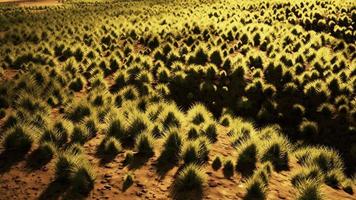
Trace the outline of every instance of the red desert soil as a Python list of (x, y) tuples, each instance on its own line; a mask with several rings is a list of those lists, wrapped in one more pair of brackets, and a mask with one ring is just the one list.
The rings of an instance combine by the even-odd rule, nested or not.
[[(94, 190), (89, 194), (88, 199), (159, 199), (163, 200), (170, 198), (170, 186), (179, 168), (174, 167), (165, 174), (161, 175), (157, 172), (155, 162), (158, 159), (160, 143), (156, 144), (157, 146), (155, 155), (142, 165), (138, 164), (137, 169), (122, 164), (124, 159), (124, 154), (119, 154), (112, 162), (103, 165), (95, 155), (95, 150), (104, 134), (98, 134), (97, 137), (89, 141), (85, 146), (85, 152), (93, 166), (95, 166), (97, 177)], [(66, 199), (64, 191), (57, 190), (54, 182), (54, 171), (55, 159), (45, 166), (40, 169), (31, 171), (26, 165), (26, 157), (8, 167), (1, 167), (0, 174), (0, 199), (57, 199)], [(208, 183), (206, 186), (203, 199), (240, 199), (244, 196), (245, 186), (244, 182), (240, 175), (236, 173), (231, 179), (225, 179), (221, 170), (215, 171), (211, 168), (211, 159), (205, 169), (208, 176)], [(279, 173), (273, 172), (268, 189), (268, 199), (274, 200), (279, 199), (293, 200), (296, 195), (296, 191), (292, 186), (290, 182), (290, 174), (299, 167), (292, 158), (290, 171), (284, 171)], [(212, 159), (217, 155), (237, 157), (230, 152), (234, 152), (226, 135), (227, 131), (224, 127), (218, 127), (219, 135), (218, 142), (212, 145), (210, 157)], [(325, 195), (325, 199), (356, 200), (356, 196), (350, 195), (340, 189), (335, 189), (323, 185), (322, 190)], [(123, 177), (130, 169), (134, 175), (134, 183), (127, 191), (122, 191)], [(4, 163), (1, 159), (0, 163)]]
[(35, 6), (53, 6), (60, 5), (63, 3), (58, 0), (0, 0), (0, 4), (4, 3), (5, 4), (12, 4), (24, 7)]

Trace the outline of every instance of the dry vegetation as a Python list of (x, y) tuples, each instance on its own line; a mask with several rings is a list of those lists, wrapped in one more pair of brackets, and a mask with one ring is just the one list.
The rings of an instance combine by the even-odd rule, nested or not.
[(308, 200), (331, 199), (355, 199), (356, 133), (356, 1), (319, 0), (303, 1), (276, 0), (236, 1), (227, 0), (207, 1), (107, 1), (101, 2), (72, 0), (49, 7), (21, 7), (11, 4), (0, 4), (0, 106), (0, 199), (71, 199), (220, 199), (291, 199)]

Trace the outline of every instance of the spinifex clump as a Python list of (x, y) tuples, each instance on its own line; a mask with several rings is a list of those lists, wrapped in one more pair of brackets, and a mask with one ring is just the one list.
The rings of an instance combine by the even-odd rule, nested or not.
[(356, 134), (356, 36), (355, 32), (356, 2), (351, 0), (333, 1), (251, 0), (181, 0), (171, 1), (149, 0), (136, 1), (122, 0), (118, 1), (86, 0), (56, 1), (57, 0), (9, 2), (4, 3), (0, 2), (0, 58), (0, 198), (11, 199), (16, 194), (17, 199), (193, 199), (352, 199), (355, 190)]

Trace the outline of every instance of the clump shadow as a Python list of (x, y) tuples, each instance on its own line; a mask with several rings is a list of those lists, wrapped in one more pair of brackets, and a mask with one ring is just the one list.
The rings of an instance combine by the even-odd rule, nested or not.
[(41, 158), (38, 151), (34, 150), (29, 156), (27, 160), (26, 167), (30, 169), (31, 170), (38, 170), (40, 169), (49, 163), (52, 159), (52, 157), (45, 158)]
[(89, 194), (90, 193), (85, 194), (79, 193), (76, 191), (72, 190), (69, 183), (65, 181), (56, 179), (48, 185), (46, 189), (42, 192), (38, 199), (39, 200), (49, 200), (66, 199), (81, 200), (86, 199)]
[(9, 171), (13, 165), (15, 165), (24, 159), (27, 152), (12, 151), (6, 150), (0, 153), (0, 174), (1, 174), (5, 173)]

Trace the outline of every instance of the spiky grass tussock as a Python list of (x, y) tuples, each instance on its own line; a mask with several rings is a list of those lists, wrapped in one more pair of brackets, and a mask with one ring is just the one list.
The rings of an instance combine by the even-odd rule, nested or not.
[(208, 50), (202, 46), (199, 46), (199, 48), (196, 48), (195, 52), (189, 56), (188, 63), (191, 64), (204, 65), (206, 64), (208, 60), (208, 56), (207, 52)]
[(122, 151), (122, 147), (120, 142), (114, 137), (110, 136), (104, 138), (100, 144), (98, 148), (98, 153), (104, 156), (108, 156), (112, 157), (115, 156)]
[(244, 175), (252, 174), (253, 170), (256, 168), (256, 164), (258, 160), (258, 152), (257, 145), (251, 142), (247, 143), (245, 143), (245, 144), (239, 147), (238, 151), (239, 151), (236, 165), (236, 169)]
[(333, 169), (335, 170), (332, 170), (328, 171), (324, 177), (325, 184), (326, 184), (334, 188), (339, 188), (345, 180), (346, 178), (342, 171)]
[(200, 162), (199, 159), (199, 146), (197, 142), (187, 142), (183, 145), (181, 153), (181, 157), (183, 160), (185, 164), (196, 163)]
[(146, 114), (142, 112), (138, 111), (133, 111), (128, 115), (127, 124), (127, 130), (123, 137), (120, 140), (125, 144), (134, 145), (138, 136), (144, 132), (149, 130), (152, 125), (152, 123)]
[(35, 139), (35, 130), (32, 128), (25, 126), (27, 125), (21, 125), (23, 126), (18, 125), (8, 130), (4, 135), (2, 139), (2, 145), (6, 151), (10, 151), (22, 153), (26, 153), (30, 150)]
[(246, 200), (262, 200), (266, 199), (266, 184), (261, 180), (257, 178), (252, 178), (248, 180), (246, 184), (247, 185), (246, 189), (246, 193), (243, 199)]
[[(106, 93), (99, 93), (99, 91), (94, 95), (89, 96), (90, 101), (93, 106), (96, 107), (100, 107), (106, 104), (110, 104), (112, 100), (111, 95), (110, 95)], [(97, 94), (98, 93), (100, 94)]]
[(71, 142), (76, 143), (83, 144), (88, 140), (90, 135), (89, 136), (89, 131), (87, 127), (83, 125), (78, 125), (73, 128), (73, 130), (71, 134)]
[(213, 51), (212, 52), (209, 57), (211, 63), (215, 64), (218, 68), (219, 67), (222, 65), (223, 61), (222, 55), (220, 50), (217, 49)]
[(193, 164), (189, 164), (182, 169), (182, 171), (180, 171), (173, 184), (172, 190), (173, 196), (177, 198), (178, 199), (183, 199), (186, 197), (188, 197), (193, 194), (197, 195), (202, 196), (204, 185), (205, 187), (206, 181), (206, 175), (202, 168), (197, 165)]
[(122, 190), (125, 191), (134, 183), (134, 179), (133, 174), (129, 172), (130, 173), (125, 174), (124, 178), (123, 176), (123, 181)]
[(86, 127), (87, 128), (89, 133), (89, 137), (95, 137), (97, 134), (99, 130), (99, 124), (97, 120), (93, 117), (92, 117), (88, 119), (84, 122), (84, 123)]
[(0, 112), (0, 119), (1, 119), (5, 118), (6, 114), (6, 113), (5, 109), (2, 109), (1, 107)]
[(38, 113), (33, 116), (29, 118), (33, 118), (27, 123), (29, 123), (35, 127), (36, 128), (40, 130), (42, 130), (46, 128), (50, 125), (50, 118), (49, 120), (48, 115), (43, 115)]
[(320, 183), (318, 183), (312, 180), (307, 180), (302, 182), (297, 186), (298, 188), (299, 193), (297, 197), (297, 200), (321, 200), (323, 199), (323, 195), (320, 190)]
[(298, 163), (302, 165), (307, 167), (311, 166), (315, 166), (319, 168), (324, 174), (328, 171), (335, 170), (343, 171), (344, 167), (343, 162), (338, 152), (330, 148), (324, 147), (303, 147), (305, 148), (301, 148), (294, 152), (294, 155), (297, 159)]
[(50, 129), (47, 129), (46, 131), (45, 129), (40, 138), (40, 142), (51, 142), (55, 144), (55, 145), (59, 147), (63, 145), (65, 141), (64, 142), (64, 138), (65, 138), (61, 132)]
[(30, 114), (40, 113), (43, 114), (49, 114), (50, 112), (50, 108), (45, 102), (41, 101), (31, 94), (21, 93), (23, 94), (20, 94), (18, 99), (16, 101), (16, 105), (20, 108), (24, 109), (26, 111)]
[(150, 157), (154, 155), (154, 138), (149, 134), (140, 134), (136, 140), (135, 149), (139, 155)]
[(69, 89), (73, 90), (74, 92), (78, 92), (82, 90), (84, 87), (86, 83), (85, 79), (81, 76), (78, 77), (72, 81), (69, 85)]
[(343, 163), (339, 155), (332, 155), (331, 152), (321, 152), (318, 157), (316, 157), (312, 158), (311, 162), (318, 166), (323, 172), (327, 172), (332, 170), (333, 169), (343, 171)]
[(76, 155), (80, 155), (84, 153), (84, 147), (82, 145), (77, 143), (75, 143), (71, 144), (72, 145), (66, 147), (65, 149), (65, 153), (66, 152), (70, 154)]
[(165, 129), (169, 129), (171, 127), (175, 127), (179, 128), (183, 125), (185, 117), (184, 113), (173, 103), (168, 103), (170, 104), (166, 104), (166, 105), (160, 113), (157, 120), (158, 120), (159, 123), (162, 123)]
[(190, 127), (189, 126), (187, 130), (189, 131), (185, 134), (187, 134), (187, 138), (190, 140), (194, 140), (198, 138), (199, 137), (200, 127), (192, 125)]
[(204, 163), (208, 161), (209, 159), (209, 155), (211, 147), (211, 143), (209, 139), (207, 137), (201, 136), (195, 141), (198, 143), (199, 149), (199, 158), (200, 162)]
[(88, 164), (84, 164), (84, 165), (77, 166), (70, 176), (71, 176), (70, 181), (72, 186), (72, 190), (81, 194), (87, 195), (94, 187), (95, 179), (96, 179), (95, 174), (92, 167)]
[(317, 136), (319, 132), (318, 124), (316, 122), (308, 121), (303, 121), (299, 126), (299, 131), (301, 134), (303, 138), (310, 138), (315, 139)]
[(309, 103), (313, 105), (319, 105), (323, 102), (330, 97), (330, 91), (326, 83), (319, 79), (308, 83), (304, 86), (304, 94), (309, 101), (310, 101)]
[(214, 119), (212, 115), (207, 109), (204, 105), (199, 103), (200, 104), (195, 104), (188, 110), (187, 115), (188, 122), (192, 123), (196, 125), (200, 125), (201, 123), (208, 122)]
[(74, 192), (86, 195), (93, 189), (95, 180), (95, 174), (89, 162), (85, 160), (83, 156), (79, 155), (74, 155), (67, 151), (60, 153), (55, 167), (55, 171), (56, 179), (59, 181), (65, 182), (70, 184), (71, 188)]
[(166, 104), (165, 102), (159, 102), (157, 103), (150, 103), (147, 107), (145, 112), (147, 116), (148, 116), (151, 121), (155, 122), (158, 118), (163, 109), (165, 108)]
[(11, 112), (5, 121), (2, 127), (3, 130), (6, 130), (11, 128), (15, 126), (22, 120), (17, 114), (12, 113)]
[(273, 166), (270, 162), (266, 162), (262, 164), (258, 169), (254, 171), (253, 176), (250, 178), (255, 179), (261, 180), (265, 185), (268, 185), (269, 179), (273, 171)]
[(54, 123), (52, 129), (53, 131), (58, 133), (58, 143), (60, 144), (64, 144), (68, 142), (69, 140), (70, 134), (72, 133), (73, 129), (73, 124), (72, 122), (65, 119), (62, 119)]
[(60, 120), (48, 128), (44, 130), (40, 138), (40, 141), (43, 142), (45, 141), (52, 142), (58, 146), (58, 147), (62, 146), (68, 142), (71, 136), (71, 134), (73, 131), (73, 126), (71, 122), (66, 120)]
[(223, 173), (226, 178), (229, 178), (233, 176), (234, 174), (235, 169), (234, 164), (234, 162), (230, 159), (228, 159), (224, 161), (223, 169)]
[(74, 171), (76, 166), (78, 166), (82, 159), (81, 157), (68, 153), (64, 152), (59, 155), (57, 160), (55, 169), (56, 169), (55, 173), (56, 177), (57, 180), (64, 181), (69, 181), (71, 173)]
[(210, 141), (211, 142), (213, 143), (217, 141), (218, 134), (217, 131), (217, 127), (215, 122), (211, 123), (206, 124), (202, 132), (203, 135), (207, 137)]
[(312, 180), (316, 182), (321, 182), (322, 178), (323, 178), (322, 175), (321, 171), (319, 170), (317, 166), (312, 166), (308, 167), (304, 167), (299, 170), (295, 171), (291, 176), (291, 181), (292, 185), (296, 186), (301, 182), (303, 182), (307, 180)]
[(212, 168), (215, 170), (217, 170), (221, 168), (222, 166), (222, 162), (220, 157), (218, 156), (216, 156), (213, 161), (212, 164)]
[(153, 124), (155, 125), (151, 126), (149, 131), (147, 132), (150, 134), (155, 138), (161, 138), (163, 135), (164, 134), (163, 131), (164, 128), (163, 127), (161, 124)]
[(48, 163), (53, 158), (56, 153), (57, 150), (55, 144), (54, 144), (51, 142), (43, 142), (38, 148), (32, 152), (30, 157), (29, 160), (29, 165), (33, 166), (34, 167), (39, 167)]
[(128, 165), (130, 165), (134, 159), (134, 155), (133, 152), (127, 152), (126, 151), (125, 156), (123, 163), (125, 166)]
[(171, 75), (170, 71), (167, 68), (161, 67), (159, 69), (158, 67), (157, 73), (157, 77), (159, 81), (165, 83), (163, 82), (168, 82)]
[(274, 140), (272, 139), (281, 140), (285, 140), (286, 143), (289, 143), (288, 139), (284, 137), (283, 136), (281, 133), (281, 128), (277, 125), (272, 125), (265, 127), (259, 131), (258, 135), (258, 139), (263, 140)]
[(219, 122), (222, 126), (227, 127), (229, 127), (233, 120), (232, 116), (229, 114), (225, 114), (221, 116)]
[(342, 189), (349, 194), (353, 195), (354, 194), (353, 187), (352, 188), (353, 184), (352, 180), (345, 180), (342, 184)]
[(231, 130), (229, 133), (230, 138), (231, 136), (232, 145), (235, 147), (237, 147), (242, 144), (246, 141), (248, 140), (256, 134), (256, 131), (252, 123), (242, 121), (238, 119), (237, 119), (235, 120), (234, 120), (231, 126), (230, 125)]
[(121, 114), (114, 117), (108, 117), (106, 121), (107, 126), (106, 131), (107, 135), (120, 139), (124, 137), (127, 127), (126, 122), (126, 118), (122, 115)]
[(126, 86), (120, 90), (118, 94), (122, 96), (125, 100), (135, 100), (139, 97), (139, 93), (138, 89), (134, 86)]
[(116, 92), (125, 87), (127, 83), (129, 77), (128, 76), (127, 72), (125, 71), (118, 71), (114, 76), (115, 82), (113, 86), (111, 87), (111, 91)]
[(163, 149), (160, 156), (159, 160), (162, 162), (174, 162), (178, 161), (182, 146), (184, 142), (184, 139), (180, 133), (180, 130), (176, 128), (171, 128), (165, 133), (164, 140)]
[(181, 155), (182, 158), (185, 164), (195, 163), (196, 164), (201, 164), (205, 163), (208, 160), (209, 156), (208, 158), (210, 147), (210, 143), (207, 139), (203, 138), (200, 138), (194, 141), (189, 141), (185, 142), (182, 148)]
[(84, 118), (89, 116), (92, 114), (93, 110), (91, 103), (87, 101), (77, 101), (79, 102), (75, 102), (69, 106), (65, 114), (66, 117), (72, 121), (77, 123), (82, 121)]
[(289, 152), (292, 148), (292, 147), (288, 140), (282, 136), (278, 135), (271, 135), (271, 137), (266, 141), (264, 141), (259, 151), (261, 156), (260, 157), (262, 162), (270, 161), (273, 165), (276, 170), (281, 170), (290, 168), (289, 167)]

